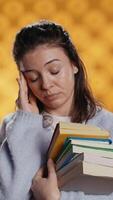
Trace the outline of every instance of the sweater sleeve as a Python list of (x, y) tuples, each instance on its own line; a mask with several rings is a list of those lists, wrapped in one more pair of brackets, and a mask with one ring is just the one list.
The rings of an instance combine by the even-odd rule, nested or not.
[(42, 116), (37, 113), (31, 113), (18, 110), (15, 114), (14, 113), (12, 119), (11, 117), (7, 124), (6, 122), (7, 120), (4, 121), (2, 126), (2, 130), (1, 134), (5, 136), (6, 140), (2, 142), (2, 144), (0, 150), (0, 200), (5, 200), (3, 199), (12, 200), (19, 200), (23, 199), (28, 200), (30, 195), (29, 191), (31, 186), (32, 180), (33, 177), (40, 166), (42, 161), (42, 156), (44, 159), (44, 155), (48, 146), (49, 140), (45, 135), (48, 136), (46, 135), (50, 136), (52, 135), (49, 135), (49, 131), (45, 130), (42, 125)]
[[(37, 130), (40, 132), (41, 131), (42, 121), (42, 116), (37, 113), (33, 113), (27, 112), (20, 110), (17, 111), (17, 112), (10, 114), (7, 116), (5, 118), (0, 128), (0, 146), (2, 143), (2, 147), (5, 141), (3, 140), (7, 140), (9, 144), (11, 141), (12, 146), (14, 145), (14, 146), (16, 145), (16, 141), (19, 142), (19, 138), (21, 138), (23, 141), (24, 136), (25, 136), (32, 132), (32, 133), (36, 134)], [(38, 130), (38, 125), (40, 126), (40, 130)], [(22, 144), (24, 141), (22, 142), (21, 140)], [(13, 143), (14, 141), (14, 144)]]

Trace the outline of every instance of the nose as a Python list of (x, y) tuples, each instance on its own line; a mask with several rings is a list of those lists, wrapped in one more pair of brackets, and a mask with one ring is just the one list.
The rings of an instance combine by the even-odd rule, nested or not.
[(51, 81), (50, 78), (45, 75), (45, 76), (42, 77), (41, 88), (43, 90), (48, 90), (50, 87), (51, 89), (52, 83)]

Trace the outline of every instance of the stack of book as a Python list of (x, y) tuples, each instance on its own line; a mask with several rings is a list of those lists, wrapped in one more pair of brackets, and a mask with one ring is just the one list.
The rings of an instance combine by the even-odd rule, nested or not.
[(55, 161), (59, 187), (61, 190), (70, 191), (82, 191), (89, 194), (108, 194), (113, 192), (113, 149), (112, 140), (110, 139), (110, 135), (107, 131), (95, 126), (76, 123), (66, 122), (60, 122), (56, 127), (49, 147), (48, 152), (48, 157), (51, 157)]

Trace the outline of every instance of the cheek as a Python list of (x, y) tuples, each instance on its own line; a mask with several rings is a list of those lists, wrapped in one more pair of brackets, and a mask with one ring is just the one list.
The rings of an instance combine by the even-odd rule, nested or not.
[(37, 97), (40, 96), (39, 88), (37, 88), (37, 85), (33, 84), (28, 84), (30, 89), (31, 89), (32, 93)]
[(59, 79), (60, 85), (63, 85), (61, 86), (65, 88), (74, 87), (75, 79), (74, 78), (74, 74), (70, 71), (62, 73), (62, 77)]

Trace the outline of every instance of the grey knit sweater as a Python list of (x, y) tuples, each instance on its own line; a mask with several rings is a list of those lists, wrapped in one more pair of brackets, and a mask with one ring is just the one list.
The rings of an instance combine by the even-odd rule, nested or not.
[[(51, 126), (44, 128), (43, 125), (43, 116), (35, 113), (26, 112), (22, 111), (17, 111), (17, 112), (6, 117), (3, 122), (1, 129), (0, 136), (1, 143), (0, 152), (0, 200), (30, 200), (30, 189), (33, 177), (37, 171), (44, 162), (46, 158), (46, 154), (53, 132)], [(92, 124), (100, 127), (109, 131), (113, 140), (113, 114), (104, 109), (97, 113), (93, 118), (88, 121), (88, 124)], [(61, 200), (69, 200), (67, 199), (74, 200), (113, 200), (113, 193), (106, 195), (85, 195), (82, 191), (74, 192), (67, 192), (61, 191)]]

